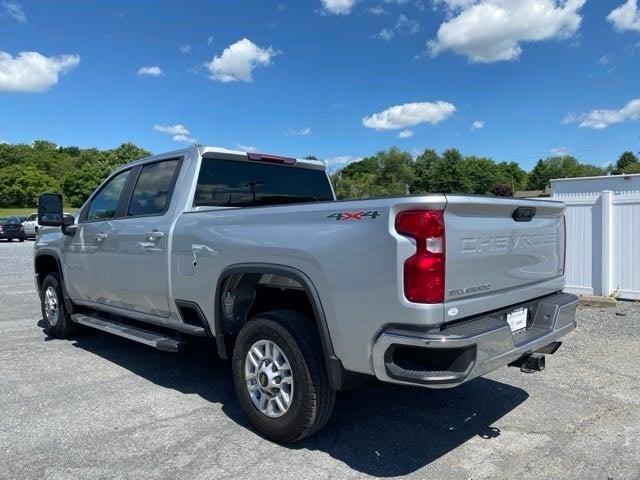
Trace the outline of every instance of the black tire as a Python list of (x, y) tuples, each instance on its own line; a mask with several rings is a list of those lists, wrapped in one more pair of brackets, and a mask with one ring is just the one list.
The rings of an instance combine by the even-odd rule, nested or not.
[[(257, 315), (247, 322), (238, 335), (234, 348), (232, 362), (232, 370), (235, 389), (241, 408), (255, 429), (266, 438), (281, 443), (292, 443), (311, 435), (324, 427), (331, 415), (334, 406), (336, 392), (331, 388), (325, 366), (320, 338), (313, 322), (301, 313), (288, 310), (274, 310)], [(251, 399), (245, 379), (245, 360), (252, 345), (259, 340), (271, 340), (284, 352), (290, 363), (294, 385), (292, 402), (287, 412), (278, 418), (271, 418), (258, 410)]]
[(24, 242), (25, 239), (24, 238), (20, 238), (19, 240), (20, 242)]
[[(76, 324), (72, 322), (66, 310), (64, 302), (61, 284), (57, 273), (51, 273), (43, 280), (40, 295), (42, 316), (45, 323), (45, 332), (49, 335), (56, 338), (66, 338), (75, 333), (76, 333)], [(47, 311), (46, 305), (47, 301), (46, 295), (49, 288), (52, 288), (55, 292), (58, 311), (57, 319), (54, 323), (52, 316)]]

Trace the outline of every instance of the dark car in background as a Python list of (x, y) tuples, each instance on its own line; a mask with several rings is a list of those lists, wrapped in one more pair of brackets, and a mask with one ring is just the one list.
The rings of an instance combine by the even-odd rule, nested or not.
[(17, 239), (22, 243), (26, 238), (25, 230), (18, 217), (0, 217), (0, 239), (6, 239), (11, 242), (13, 239)]

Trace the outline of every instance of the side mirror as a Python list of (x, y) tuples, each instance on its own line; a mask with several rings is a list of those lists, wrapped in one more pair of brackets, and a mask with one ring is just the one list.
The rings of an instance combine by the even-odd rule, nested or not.
[(39, 196), (38, 203), (38, 223), (42, 226), (62, 226), (63, 214), (63, 208), (62, 195), (58, 194), (44, 193)]
[(70, 236), (74, 235), (78, 228), (78, 227), (75, 223), (75, 216), (68, 214), (63, 214), (61, 227), (63, 234)]

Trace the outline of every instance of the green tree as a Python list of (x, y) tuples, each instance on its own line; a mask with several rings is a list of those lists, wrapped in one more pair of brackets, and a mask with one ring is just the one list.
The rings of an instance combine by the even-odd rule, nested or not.
[(61, 183), (61, 189), (66, 201), (71, 207), (80, 207), (96, 188), (108, 175), (110, 170), (105, 163), (96, 163), (98, 164), (85, 163), (77, 169), (66, 174)]
[(110, 167), (115, 168), (131, 161), (149, 156), (150, 152), (135, 145), (129, 142), (121, 144), (119, 147), (105, 152), (106, 161)]
[(580, 164), (577, 159), (571, 156), (554, 156), (537, 162), (533, 170), (529, 173), (528, 180), (528, 188), (532, 190), (541, 190), (547, 187), (551, 179), (560, 178), (567, 178), (604, 175), (606, 171), (599, 167), (587, 164)]
[(521, 168), (517, 162), (510, 161), (512, 162), (501, 162), (496, 164), (496, 177), (497, 184), (508, 184), (511, 188), (513, 190), (517, 191), (526, 189), (527, 185), (527, 173)]
[(469, 189), (463, 193), (471, 193), (480, 195), (484, 195), (491, 191), (498, 181), (496, 164), (492, 159), (469, 156), (464, 159), (462, 167), (463, 174), (468, 180)]
[(465, 174), (465, 170), (464, 159), (458, 150), (454, 149), (449, 149), (445, 151), (440, 159), (436, 161), (431, 169), (431, 185), (434, 192), (441, 193), (470, 193), (474, 190), (471, 181)]
[(637, 173), (640, 167), (640, 163), (638, 158), (633, 152), (627, 151), (622, 153), (617, 161), (614, 170), (613, 168), (611, 174), (618, 175), (628, 173)]
[(414, 179), (414, 172), (412, 166), (413, 161), (411, 155), (394, 147), (386, 151), (381, 151), (372, 156), (348, 165), (331, 176), (338, 199), (351, 198), (366, 198), (374, 196), (380, 196), (403, 195), (407, 194)]
[(44, 140), (36, 140), (31, 145), (21, 144), (0, 144), (0, 198), (1, 206), (24, 207), (33, 207), (39, 193), (46, 191), (62, 191), (71, 206), (79, 206), (103, 179), (115, 168), (129, 161), (148, 156), (149, 152), (130, 143), (125, 143), (114, 149), (103, 151), (96, 149), (81, 149), (75, 146), (59, 147), (55, 143)]
[(640, 162), (632, 164), (630, 164), (625, 167), (624, 173), (627, 174), (636, 174), (640, 173)]
[(381, 151), (376, 154), (380, 169), (376, 182), (380, 190), (380, 195), (405, 195), (409, 193), (409, 188), (414, 180), (414, 174), (412, 166), (413, 160), (411, 156), (408, 152), (404, 152), (395, 147), (393, 147), (387, 151)]
[(414, 181), (409, 191), (413, 194), (422, 194), (435, 192), (431, 178), (433, 166), (442, 159), (440, 157), (435, 150), (427, 149), (420, 155), (416, 159), (413, 165), (414, 175)]
[(0, 169), (0, 207), (36, 207), (39, 194), (45, 192), (54, 192), (59, 191), (59, 185), (57, 179), (40, 171), (36, 168), (32, 166), (25, 166), (14, 165)]
[(340, 171), (338, 171), (331, 175), (331, 179), (336, 195), (337, 199), (344, 199), (365, 198), (370, 197), (376, 194), (375, 182), (376, 178), (375, 174), (363, 174), (355, 176), (346, 175)]
[(356, 177), (363, 174), (371, 174), (376, 175), (379, 171), (379, 164), (378, 160), (375, 156), (373, 157), (369, 157), (359, 161), (353, 162), (349, 164), (342, 169), (343, 175), (351, 177)]

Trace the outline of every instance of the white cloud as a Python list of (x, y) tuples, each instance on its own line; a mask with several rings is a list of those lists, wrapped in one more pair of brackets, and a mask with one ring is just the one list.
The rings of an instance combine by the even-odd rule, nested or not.
[(618, 7), (611, 11), (607, 17), (608, 21), (613, 24), (614, 28), (619, 31), (624, 31), (631, 30), (640, 32), (640, 10), (638, 7), (637, 0), (628, 0)]
[(188, 129), (181, 124), (177, 124), (173, 125), (169, 125), (165, 126), (159, 125), (154, 125), (153, 130), (171, 135), (187, 135), (190, 133)]
[(157, 66), (146, 66), (138, 69), (137, 74), (140, 76), (148, 76), (157, 77), (162, 76), (163, 72), (161, 68)]
[(213, 44), (214, 38), (213, 36), (209, 36), (207, 39), (207, 46), (211, 46)]
[(378, 38), (387, 41), (393, 38), (396, 33), (400, 33), (409, 35), (418, 33), (421, 29), (420, 23), (408, 17), (404, 14), (400, 14), (395, 24), (391, 27), (384, 28), (375, 36)]
[(182, 143), (194, 143), (198, 140), (190, 135), (190, 131), (184, 126), (182, 124), (168, 125), (164, 126), (155, 124), (153, 130), (170, 135), (174, 141)]
[(303, 127), (305, 128), (298, 129), (298, 130), (290, 128), (284, 131), (284, 134), (290, 136), (305, 136), (310, 135), (312, 131), (310, 127)]
[(398, 138), (403, 139), (409, 138), (413, 136), (414, 134), (413, 130), (405, 129), (403, 130), (401, 130), (398, 135)]
[(632, 100), (620, 109), (597, 109), (586, 113), (578, 114), (572, 113), (567, 115), (563, 121), (564, 124), (573, 123), (578, 123), (580, 128), (604, 129), (614, 124), (640, 119), (640, 98)]
[(180, 54), (181, 53), (186, 55), (190, 55), (192, 53), (192, 49), (191, 45), (186, 44), (188, 45), (183, 45), (179, 47)]
[(603, 55), (598, 59), (598, 63), (601, 65), (605, 66), (610, 64), (614, 62), (615, 61), (615, 57), (612, 53), (608, 53), (604, 55)]
[(255, 152), (259, 149), (258, 148), (253, 146), (240, 144), (237, 144), (238, 151), (239, 150), (247, 152)]
[(387, 12), (383, 7), (379, 6), (375, 6), (368, 8), (366, 11), (373, 15), (383, 15), (387, 13)]
[(450, 117), (456, 110), (455, 106), (450, 103), (442, 101), (436, 102), (428, 102), (410, 103), (394, 106), (382, 111), (363, 118), (362, 122), (365, 127), (377, 130), (385, 130), (402, 129), (415, 126), (421, 123), (429, 123), (434, 125)]
[(391, 40), (393, 38), (394, 34), (393, 30), (392, 30), (388, 28), (383, 28), (382, 30), (375, 35), (375, 37), (382, 40), (387, 41)]
[(473, 122), (470, 128), (471, 131), (473, 131), (484, 128), (485, 124), (485, 122), (481, 120), (478, 120)]
[(20, 23), (27, 23), (27, 18), (25, 14), (21, 5), (15, 3), (3, 1), (2, 6), (5, 14), (11, 17), (15, 20)]
[(0, 51), (0, 91), (11, 92), (43, 92), (58, 83), (59, 75), (66, 73), (75, 67), (80, 63), (80, 55), (63, 55), (47, 57), (37, 52), (21, 52), (15, 57), (4, 51)]
[(475, 3), (478, 0), (434, 0), (434, 5), (443, 5), (449, 10), (453, 12), (457, 10), (467, 8)]
[(337, 170), (353, 162), (362, 160), (362, 157), (357, 157), (349, 155), (341, 155), (343, 156), (338, 156), (327, 158), (322, 160), (325, 164), (327, 170)]
[(220, 56), (214, 56), (213, 60), (205, 65), (209, 69), (211, 79), (223, 82), (232, 82), (237, 81), (252, 82), (252, 70), (259, 66), (267, 66), (271, 64), (272, 58), (280, 53), (271, 47), (265, 49), (261, 48), (246, 38), (244, 38), (224, 49)]
[(550, 153), (555, 156), (566, 156), (571, 154), (571, 149), (567, 147), (555, 147), (557, 148), (552, 148), (550, 149)]
[(339, 15), (346, 15), (350, 13), (352, 9), (356, 2), (356, 0), (321, 0), (322, 5), (323, 9), (322, 11), (328, 13)]
[(198, 140), (197, 139), (188, 135), (176, 135), (171, 138), (175, 141), (182, 143), (194, 143)]
[(586, 0), (472, 0), (468, 1), (452, 0), (439, 1), (450, 9), (451, 17), (439, 26), (436, 38), (427, 43), (429, 54), (435, 56), (448, 49), (465, 56), (471, 61), (485, 63), (518, 60), (522, 51), (521, 43), (567, 38), (575, 34), (581, 23), (579, 12)]

